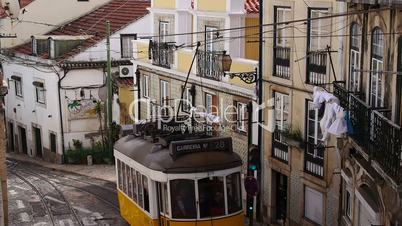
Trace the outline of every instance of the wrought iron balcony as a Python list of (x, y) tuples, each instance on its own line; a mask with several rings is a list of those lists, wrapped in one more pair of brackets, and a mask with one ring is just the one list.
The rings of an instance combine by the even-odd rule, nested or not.
[(171, 65), (173, 64), (174, 58), (173, 51), (174, 45), (175, 44), (171, 42), (167, 43), (160, 43), (153, 41), (151, 41), (149, 46), (150, 52), (149, 50), (150, 56), (152, 60), (152, 64), (170, 69)]
[(345, 109), (349, 109), (349, 92), (345, 87), (345, 82), (341, 81), (343, 82), (335, 82), (333, 83), (334, 87), (333, 94), (339, 99), (341, 107), (342, 107)]
[(274, 68), (273, 66), (274, 71), (273, 75), (277, 77), (288, 79), (290, 79), (291, 72), (290, 71), (290, 48), (288, 47), (275, 46), (274, 49)]
[(329, 53), (322, 51), (318, 52), (309, 52), (307, 58), (307, 65), (306, 63), (307, 71), (307, 83), (316, 85), (325, 84), (328, 82), (327, 79), (327, 54)]
[(324, 155), (325, 147), (321, 145), (316, 145), (311, 143), (307, 143), (304, 156), (304, 171), (308, 173), (319, 178), (324, 178)]
[(224, 74), (224, 72), (221, 66), (223, 57), (226, 53), (222, 51), (198, 51), (197, 56), (197, 75), (206, 78), (215, 80), (220, 81), (222, 77)]
[(402, 183), (402, 134), (400, 126), (395, 124), (384, 115), (383, 109), (374, 108), (369, 105), (358, 97), (356, 93), (349, 92), (342, 86), (340, 84), (334, 83), (334, 95), (338, 97), (342, 106), (349, 106), (349, 115), (353, 131), (349, 135), (360, 148), (368, 158), (370, 160), (376, 161), (384, 172), (397, 183)]
[(275, 130), (274, 135), (273, 133), (272, 148), (272, 157), (287, 164), (289, 160), (289, 155), (288, 151), (289, 147), (283, 142), (283, 138), (281, 133), (279, 130)]

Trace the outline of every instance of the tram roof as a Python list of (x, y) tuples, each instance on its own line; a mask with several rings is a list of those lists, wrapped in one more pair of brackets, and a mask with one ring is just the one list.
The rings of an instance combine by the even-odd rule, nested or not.
[(156, 171), (160, 171), (166, 173), (193, 173), (211, 171), (222, 170), (237, 167), (242, 165), (242, 161), (239, 155), (230, 150), (231, 151), (204, 151), (184, 154), (177, 157), (172, 156), (169, 148), (153, 142), (142, 137), (136, 137), (133, 135), (129, 135), (122, 138), (115, 143), (115, 150), (125, 155), (131, 159), (146, 167)]

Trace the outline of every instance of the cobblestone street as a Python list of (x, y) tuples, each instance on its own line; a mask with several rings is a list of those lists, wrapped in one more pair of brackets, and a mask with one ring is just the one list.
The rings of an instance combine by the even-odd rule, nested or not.
[(82, 226), (97, 225), (127, 225), (124, 220), (120, 217), (119, 212), (116, 192), (114, 183), (66, 172), (54, 171), (38, 166), (15, 161), (8, 161), (8, 184), (9, 198), (10, 226), (41, 226), (48, 225), (69, 226), (78, 225)]

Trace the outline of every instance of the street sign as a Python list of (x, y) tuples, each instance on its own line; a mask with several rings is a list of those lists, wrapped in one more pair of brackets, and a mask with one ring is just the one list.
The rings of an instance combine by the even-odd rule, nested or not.
[(248, 195), (251, 196), (256, 196), (258, 193), (258, 184), (256, 178), (251, 176), (247, 176), (245, 179), (244, 183), (245, 189)]

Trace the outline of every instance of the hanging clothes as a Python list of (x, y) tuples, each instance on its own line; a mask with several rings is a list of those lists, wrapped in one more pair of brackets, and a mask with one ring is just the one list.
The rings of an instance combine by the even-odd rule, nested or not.
[(336, 115), (336, 118), (332, 124), (328, 129), (328, 133), (332, 134), (338, 137), (340, 137), (348, 131), (348, 128), (347, 123), (345, 119), (345, 112), (343, 108), (338, 105), (337, 104), (334, 108), (334, 111)]

